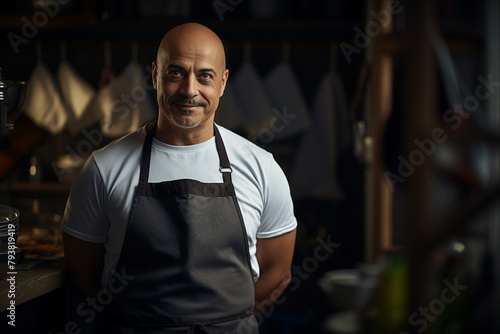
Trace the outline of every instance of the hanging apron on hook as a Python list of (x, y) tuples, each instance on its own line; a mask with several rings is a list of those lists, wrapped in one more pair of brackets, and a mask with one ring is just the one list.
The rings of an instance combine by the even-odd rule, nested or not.
[(249, 257), (247, 235), (231, 179), (231, 169), (224, 145), (218, 131), (214, 125), (217, 151), (219, 155), (222, 183), (203, 183), (189, 179), (174, 180), (157, 183), (148, 183), (152, 142), (157, 123), (147, 125), (147, 134), (142, 153), (139, 183), (130, 213), (127, 229), (120, 257), (115, 270), (132, 278), (120, 293), (115, 293), (106, 313), (106, 333), (247, 333), (258, 333), (257, 322), (252, 312), (254, 304), (254, 290)]

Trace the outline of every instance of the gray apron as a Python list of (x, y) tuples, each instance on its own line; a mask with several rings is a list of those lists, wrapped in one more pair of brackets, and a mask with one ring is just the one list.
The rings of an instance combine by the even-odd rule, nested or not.
[(121, 254), (115, 270), (134, 277), (120, 293), (113, 296), (113, 300), (106, 313), (105, 333), (209, 333), (213, 334), (258, 333), (257, 322), (252, 313), (254, 305), (254, 289), (249, 256), (247, 235), (231, 179), (231, 169), (224, 145), (218, 131), (214, 125), (216, 146), (220, 161), (221, 183), (202, 183), (195, 180), (185, 179), (153, 183), (148, 183), (152, 141), (156, 128), (156, 122), (147, 125), (147, 134), (142, 152), (139, 184), (133, 201)]

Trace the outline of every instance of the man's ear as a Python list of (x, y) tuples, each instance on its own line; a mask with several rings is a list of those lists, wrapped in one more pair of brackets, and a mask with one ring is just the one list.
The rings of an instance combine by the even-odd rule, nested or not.
[(152, 80), (154, 89), (157, 90), (157, 68), (156, 63), (154, 60), (152, 63)]
[(229, 74), (229, 70), (227, 69), (226, 68), (222, 75), (221, 86), (220, 97), (222, 97), (224, 93), (227, 82), (227, 81)]

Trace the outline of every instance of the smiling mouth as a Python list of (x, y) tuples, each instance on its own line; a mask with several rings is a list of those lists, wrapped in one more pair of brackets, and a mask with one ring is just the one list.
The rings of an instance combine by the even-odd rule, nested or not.
[(178, 111), (179, 111), (186, 115), (190, 115), (190, 114), (194, 113), (196, 108), (200, 106), (196, 105), (192, 105), (180, 104), (175, 104), (178, 108), (177, 107)]
[(184, 104), (176, 103), (174, 104), (183, 108), (191, 108), (198, 107), (201, 105), (189, 104)]

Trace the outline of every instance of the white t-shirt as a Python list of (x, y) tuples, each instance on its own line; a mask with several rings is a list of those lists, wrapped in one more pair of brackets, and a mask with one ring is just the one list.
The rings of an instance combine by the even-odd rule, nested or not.
[[(78, 176), (73, 183), (62, 222), (62, 230), (70, 235), (88, 242), (105, 243), (106, 253), (102, 283), (106, 284), (110, 272), (114, 268), (119, 257), (135, 189), (139, 181), (140, 158), (146, 133), (145, 128), (142, 128), (113, 142), (92, 154)], [(283, 172), (271, 154), (229, 130), (217, 125), (224, 143), (232, 169), (232, 180), (247, 232), (254, 280), (260, 275), (256, 255), (256, 238), (270, 238), (292, 231), (297, 225), (288, 183)], [(207, 183), (223, 183), (222, 175), (219, 169), (219, 157), (216, 150), (215, 136), (209, 140), (199, 144), (187, 146), (173, 146), (154, 139), (152, 147), (149, 178), (150, 183), (182, 179), (192, 179)]]

